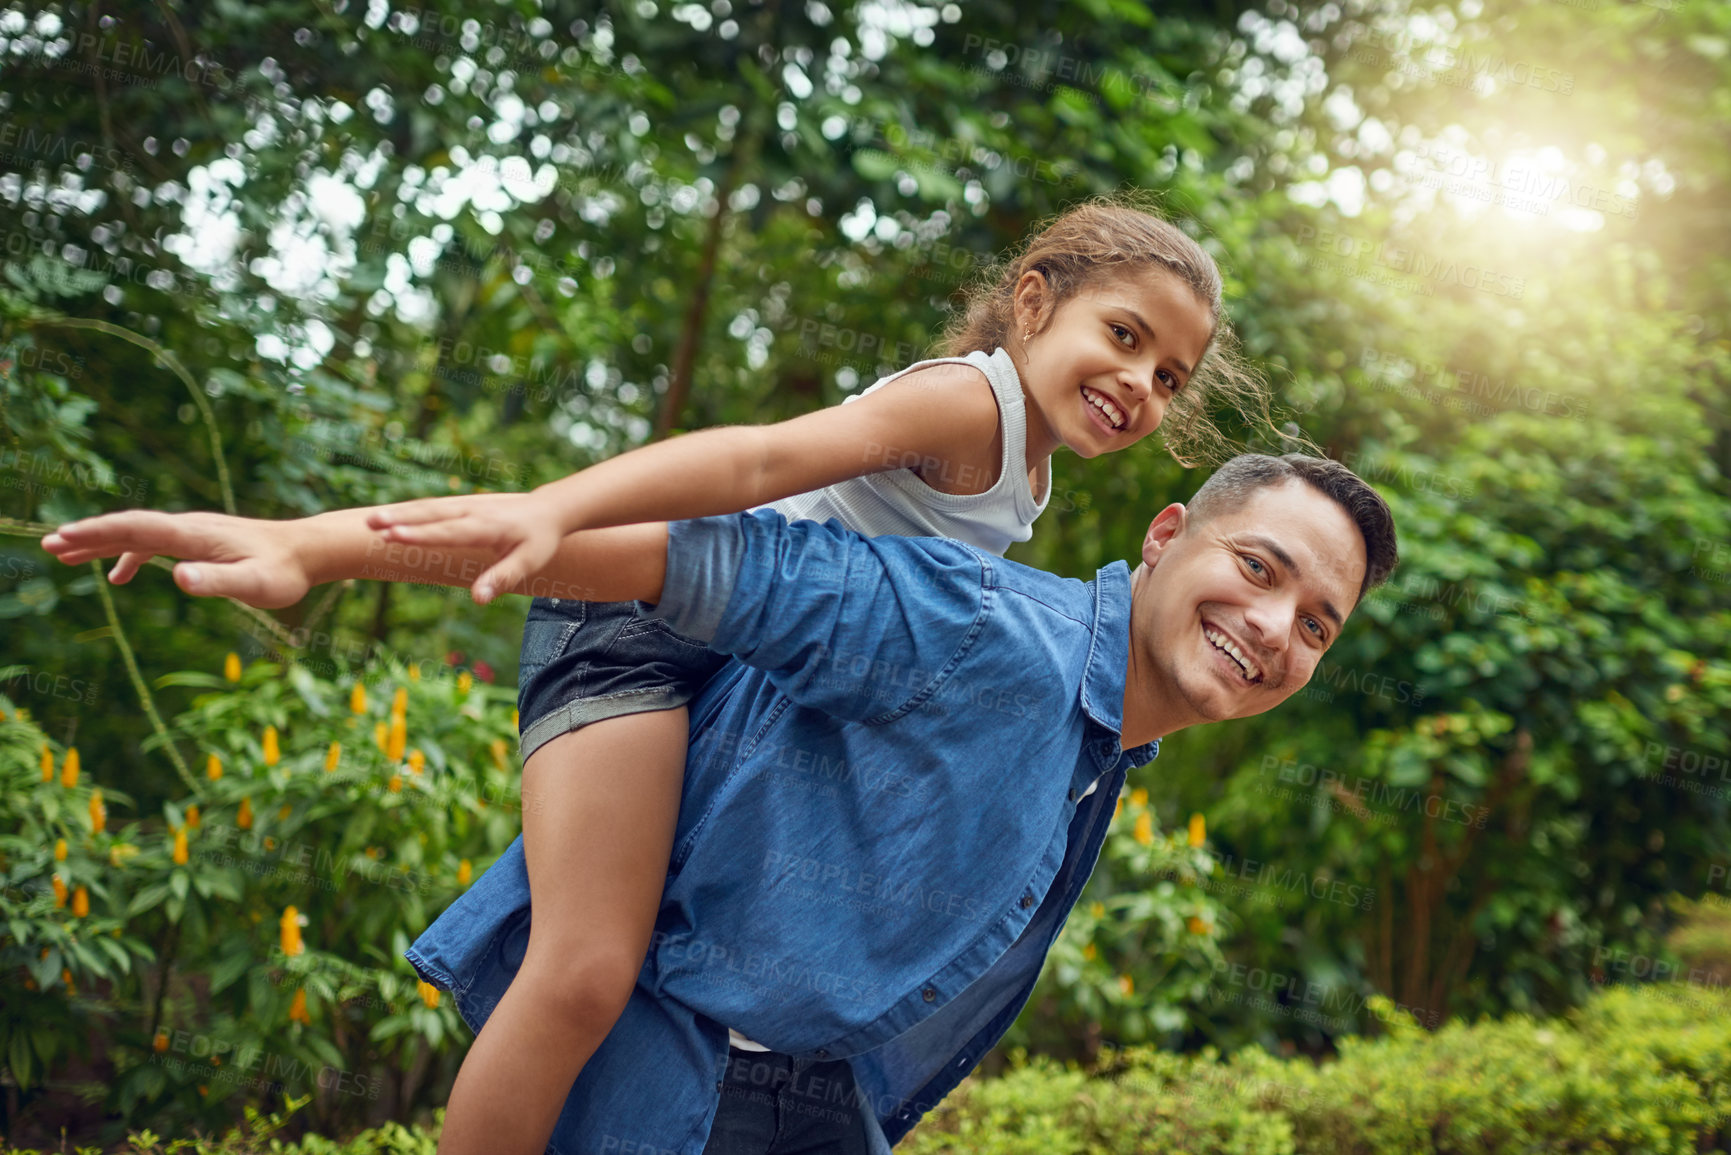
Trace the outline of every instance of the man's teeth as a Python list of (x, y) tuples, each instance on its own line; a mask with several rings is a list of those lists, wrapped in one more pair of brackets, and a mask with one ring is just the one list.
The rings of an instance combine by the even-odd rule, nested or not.
[(1115, 429), (1122, 429), (1127, 419), (1125, 414), (1109, 400), (1090, 389), (1083, 387), (1084, 398), (1102, 412), (1111, 426)]
[(1205, 637), (1216, 647), (1230, 656), (1241, 666), (1247, 679), (1256, 682), (1262, 675), (1262, 671), (1249, 660), (1230, 639), (1214, 630), (1205, 628)]

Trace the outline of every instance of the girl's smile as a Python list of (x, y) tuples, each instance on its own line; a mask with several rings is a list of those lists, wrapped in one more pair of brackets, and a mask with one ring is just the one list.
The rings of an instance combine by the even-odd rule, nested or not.
[(1064, 444), (1085, 458), (1123, 448), (1153, 432), (1160, 424), (1172, 397), (1183, 387), (1213, 338), (1214, 322), (1210, 307), (1175, 275), (1158, 273), (1148, 276), (1101, 279), (1050, 310), (1043, 276), (1029, 273), (1029, 292), (1016, 294), (1017, 331), (1012, 334), (1010, 351), (1021, 373), (1028, 405), (1028, 456), (1034, 461)]

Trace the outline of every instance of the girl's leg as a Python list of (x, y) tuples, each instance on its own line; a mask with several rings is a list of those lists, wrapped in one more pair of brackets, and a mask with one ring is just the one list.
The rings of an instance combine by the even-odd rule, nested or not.
[(681, 792), (687, 737), (687, 709), (681, 708), (608, 718), (549, 741), (531, 754), (523, 769), (523, 834), (533, 913), (524, 963), (470, 1049), (453, 1087), (438, 1148), (439, 1155), (542, 1155), (574, 1080), (624, 1009), (647, 951), (669, 863)]

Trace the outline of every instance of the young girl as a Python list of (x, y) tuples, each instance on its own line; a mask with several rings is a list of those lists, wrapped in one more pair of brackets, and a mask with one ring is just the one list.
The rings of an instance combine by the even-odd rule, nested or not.
[[(1206, 251), (1167, 221), (1119, 202), (1095, 201), (1060, 216), (978, 290), (944, 344), (949, 355), (913, 365), (835, 407), (772, 426), (718, 428), (641, 448), (524, 495), (434, 499), (379, 508), (367, 523), (397, 542), (489, 549), (500, 559), (473, 583), (481, 603), (547, 564), (564, 535), (585, 528), (733, 513), (767, 504), (790, 518), (835, 519), (861, 533), (949, 536), (1001, 555), (1012, 542), (1025, 541), (1050, 495), (1050, 454), (1061, 445), (1087, 457), (1130, 447), (1176, 413), (1182, 437), (1167, 436), (1173, 452), (1210, 435), (1204, 395), (1223, 392), (1244, 411), (1267, 413), (1257, 386), (1214, 346), (1222, 312), (1220, 275)], [(537, 1155), (544, 1149), (572, 1083), (624, 1008), (646, 954), (671, 852), (686, 753), (687, 703), (725, 659), (637, 613), (634, 603), (603, 604), (536, 598), (525, 623), (519, 686), (525, 852), (535, 911), (523, 965), (476, 1039), (452, 1090), (440, 1143), (440, 1155)], [(734, 1034), (737, 1048), (768, 1049)]]

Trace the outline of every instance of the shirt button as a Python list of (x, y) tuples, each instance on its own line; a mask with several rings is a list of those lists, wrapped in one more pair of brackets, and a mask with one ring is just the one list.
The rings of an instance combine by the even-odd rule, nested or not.
[(928, 986), (922, 992), (923, 1001), (930, 1002), (935, 1001), (937, 994), (935, 988)]
[(825, 1049), (820, 1049), (815, 1052), (815, 1057), (820, 1060), (827, 1060), (829, 1057), (829, 1052)]
[(1031, 893), (1025, 893), (1020, 900), (1020, 904), (1021, 908), (1026, 909), (1033, 905), (1034, 899)]

